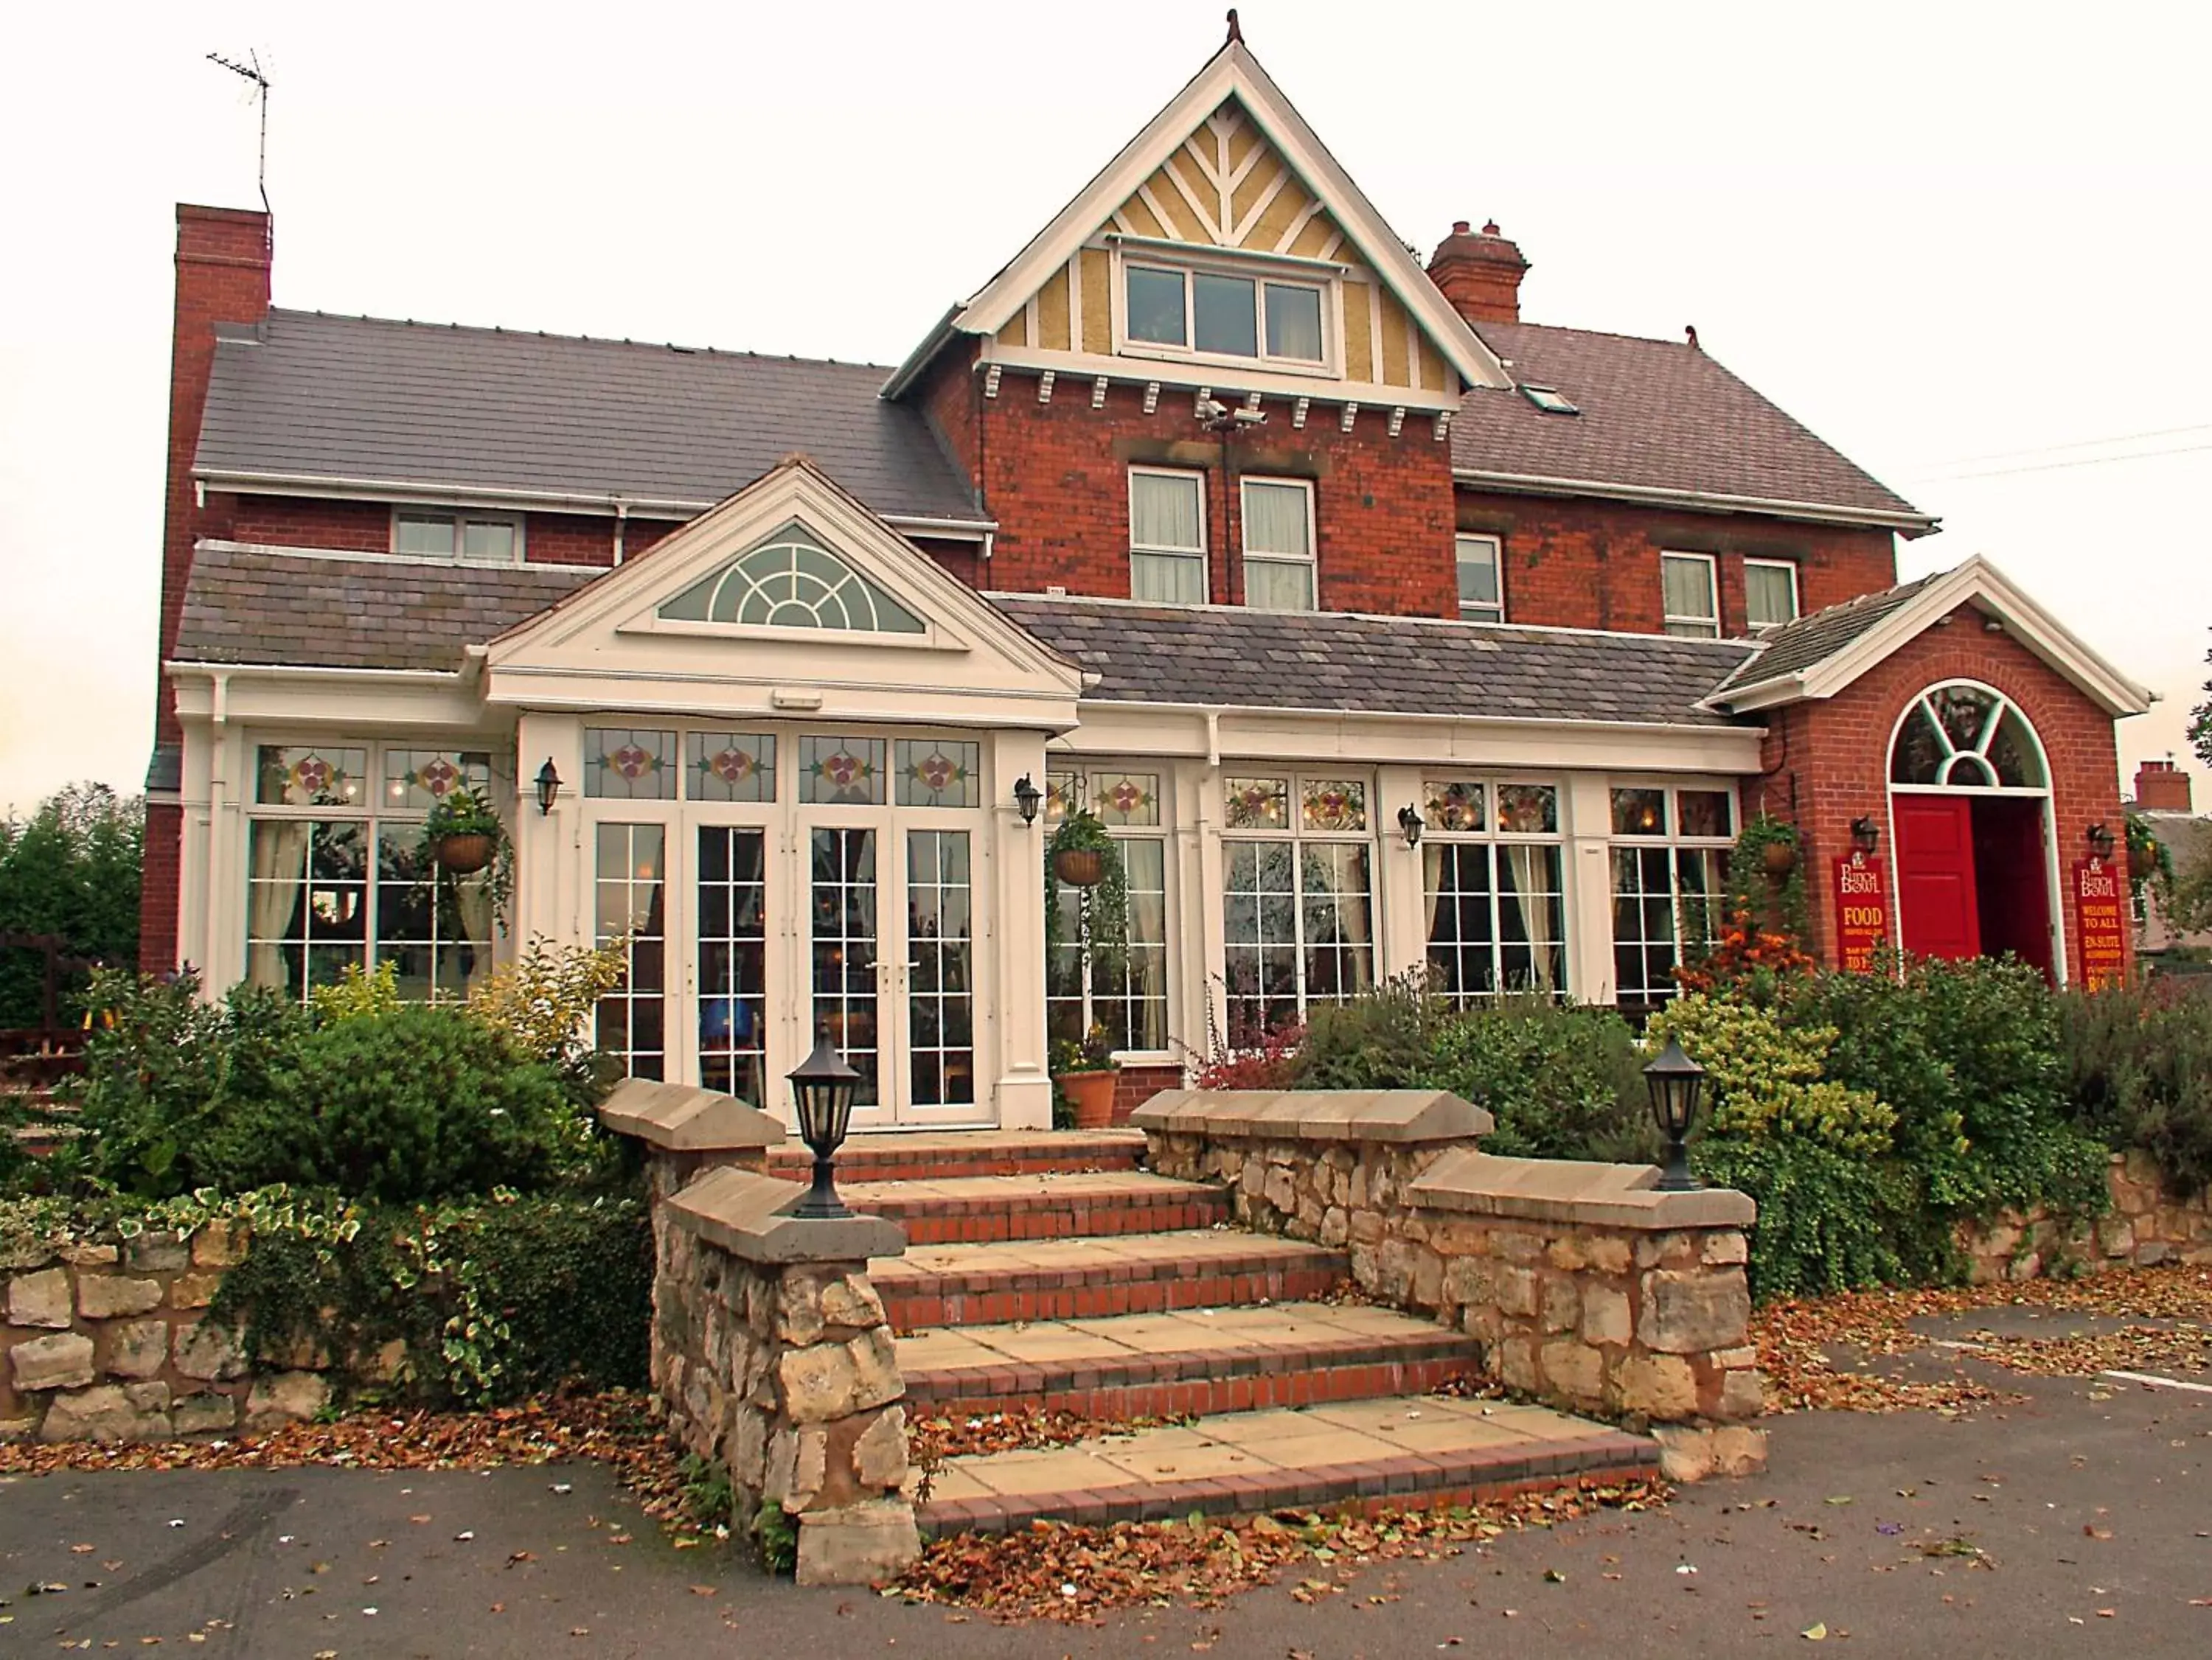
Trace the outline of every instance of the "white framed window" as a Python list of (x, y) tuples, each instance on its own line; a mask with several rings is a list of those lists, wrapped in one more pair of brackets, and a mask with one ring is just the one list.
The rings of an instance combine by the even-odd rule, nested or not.
[(393, 510), (392, 552), (418, 558), (453, 560), (471, 564), (504, 565), (520, 563), (524, 556), (524, 520), (521, 515), (402, 506)]
[(1567, 990), (1563, 854), (1556, 785), (1547, 783), (1462, 777), (1431, 777), (1424, 780), (1422, 853), (1428, 960), (1437, 991), (1462, 1008), (1504, 994), (1524, 993), (1555, 998)]
[(1200, 605), (1208, 596), (1203, 473), (1132, 467), (1129, 473), (1131, 565), (1130, 593), (1133, 600), (1164, 604)]
[(1716, 559), (1711, 554), (1667, 552), (1661, 554), (1664, 631), (1672, 635), (1696, 638), (1718, 638), (1720, 633)]
[(1485, 535), (1461, 534), (1455, 538), (1460, 616), (1464, 620), (1502, 623), (1505, 618), (1502, 586), (1502, 544), (1499, 537)]
[(1677, 995), (1674, 971), (1692, 951), (1716, 942), (1725, 925), (1729, 853), (1735, 833), (1735, 794), (1726, 785), (1678, 786), (1655, 785), (1616, 786), (1611, 791), (1611, 865), (1616, 996), (1622, 1005), (1649, 1008)]
[(1121, 863), (1127, 892), (1127, 953), (1116, 963), (1101, 964), (1083, 948), (1085, 891), (1064, 885), (1058, 888), (1059, 917), (1048, 950), (1046, 969), (1048, 1036), (1053, 1041), (1081, 1041), (1093, 1025), (1103, 1025), (1116, 1053), (1164, 1054), (1169, 1051), (1168, 1003), (1167, 834), (1163, 827), (1162, 775), (1154, 766), (1135, 771), (1114, 763), (1087, 762), (1084, 770), (1048, 770), (1044, 811), (1046, 824), (1056, 827), (1073, 805), (1085, 805), (1104, 822)]
[(1795, 621), (1801, 612), (1797, 567), (1794, 561), (1747, 559), (1744, 562), (1747, 627), (1753, 633)]
[(1317, 577), (1315, 554), (1314, 489), (1310, 482), (1246, 477), (1240, 485), (1244, 554), (1244, 597), (1247, 606), (1259, 609), (1309, 611), (1317, 609)]
[(1334, 277), (1310, 278), (1302, 270), (1187, 265), (1174, 258), (1156, 257), (1148, 251), (1130, 251), (1120, 264), (1120, 339), (1122, 348), (1137, 354), (1195, 357), (1333, 373), (1332, 324)]
[(1236, 1049), (1254, 1046), (1270, 1033), (1304, 1019), (1312, 1005), (1346, 1002), (1374, 984), (1373, 833), (1368, 812), (1371, 791), (1366, 779), (1340, 773), (1287, 774), (1230, 769), (1223, 776), (1225, 1015), (1228, 1043)]

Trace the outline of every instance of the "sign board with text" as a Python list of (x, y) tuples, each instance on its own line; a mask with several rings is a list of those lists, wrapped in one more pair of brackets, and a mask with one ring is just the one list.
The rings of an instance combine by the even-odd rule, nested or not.
[(1876, 951), (1890, 940), (1892, 931), (1883, 861), (1878, 857), (1857, 851), (1832, 861), (1839, 967), (1850, 972), (1870, 972)]
[(2130, 887), (2124, 864), (2094, 857), (2074, 863), (2071, 885), (2081, 937), (2080, 984), (2091, 991), (2124, 984), (2130, 906)]

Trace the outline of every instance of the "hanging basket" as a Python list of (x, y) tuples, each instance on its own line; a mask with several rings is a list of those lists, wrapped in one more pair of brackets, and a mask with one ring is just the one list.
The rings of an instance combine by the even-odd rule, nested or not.
[(1054, 873), (1058, 881), (1068, 886), (1082, 888), (1094, 888), (1103, 881), (1104, 873), (1103, 855), (1096, 848), (1069, 848), (1055, 851), (1052, 856)]
[(1771, 841), (1765, 844), (1760, 851), (1765, 869), (1770, 876), (1779, 879), (1786, 877), (1795, 869), (1797, 860), (1797, 851), (1794, 844), (1784, 841)]
[(459, 833), (439, 837), (433, 845), (433, 857), (440, 867), (458, 875), (479, 872), (490, 863), (496, 850), (494, 837), (485, 833)]
[(2153, 842), (2146, 845), (2130, 845), (2126, 851), (2130, 879), (2138, 881), (2147, 880), (2157, 872), (2159, 866), (2159, 848), (2157, 843)]

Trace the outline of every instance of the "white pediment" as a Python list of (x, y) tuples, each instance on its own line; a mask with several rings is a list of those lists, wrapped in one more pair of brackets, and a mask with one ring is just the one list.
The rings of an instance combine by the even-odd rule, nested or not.
[(1074, 724), (1081, 670), (1016, 626), (802, 457), (793, 457), (653, 547), (489, 644), (484, 667), (487, 700), (532, 707), (847, 718), (1066, 729)]

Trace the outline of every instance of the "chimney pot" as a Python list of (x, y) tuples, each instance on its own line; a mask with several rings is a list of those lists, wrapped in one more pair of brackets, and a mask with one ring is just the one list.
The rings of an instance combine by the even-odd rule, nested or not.
[(1467, 220), (1455, 221), (1452, 225), (1452, 234), (1456, 235), (1467, 235), (1470, 230), (1470, 223)]

